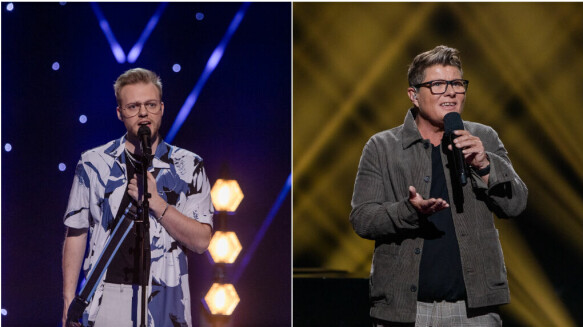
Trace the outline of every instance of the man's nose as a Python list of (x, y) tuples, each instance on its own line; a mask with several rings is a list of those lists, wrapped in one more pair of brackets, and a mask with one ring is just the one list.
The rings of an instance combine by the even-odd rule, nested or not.
[(140, 104), (139, 110), (138, 112), (139, 116), (147, 116), (148, 112), (148, 110), (146, 108), (146, 104), (142, 104), (144, 103)]

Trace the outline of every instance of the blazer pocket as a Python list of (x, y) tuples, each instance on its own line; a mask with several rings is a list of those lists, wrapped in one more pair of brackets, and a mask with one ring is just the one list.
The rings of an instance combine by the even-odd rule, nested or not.
[(369, 294), (371, 302), (384, 302), (388, 304), (392, 301), (393, 297), (390, 284), (393, 279), (394, 281), (394, 268), (396, 257), (392, 254), (376, 250), (378, 251), (374, 251), (371, 269), (371, 274), (369, 282)]
[(482, 259), (485, 268), (487, 284), (489, 288), (494, 289), (503, 288), (507, 287), (507, 273), (498, 232), (495, 228), (494, 230), (488, 230), (481, 233), (481, 240), (484, 250)]

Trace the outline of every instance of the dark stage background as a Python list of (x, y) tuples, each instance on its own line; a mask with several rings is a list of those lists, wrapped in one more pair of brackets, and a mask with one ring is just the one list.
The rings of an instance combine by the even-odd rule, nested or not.
[[(223, 38), (236, 14), (242, 7), (242, 3), (170, 3), (165, 7), (136, 61), (118, 63), (90, 3), (15, 3), (11, 6), (2, 1), (1, 177), (2, 268), (1, 301), (3, 326), (59, 326), (62, 312), (61, 250), (65, 230), (62, 221), (76, 164), (82, 151), (101, 145), (124, 134), (126, 130), (115, 114), (116, 104), (112, 85), (118, 75), (131, 67), (145, 67), (158, 73), (163, 81), (165, 110), (161, 135), (166, 135), (185, 101), (197, 83), (212, 53)], [(235, 287), (241, 299), (231, 318), (235, 326), (267, 326), (290, 325), (291, 313), (290, 195), (285, 186), (291, 171), (291, 3), (252, 3), (246, 10), (238, 27), (228, 41), (222, 58), (206, 82), (190, 114), (171, 143), (197, 153), (204, 158), (211, 185), (221, 176), (222, 167), (227, 166), (232, 178), (237, 179), (245, 195), (237, 213), (228, 217), (227, 228), (236, 231), (244, 250), (227, 272), (227, 280), (243, 268)], [(160, 3), (98, 3), (99, 8), (126, 56), (140, 37), (149, 20), (160, 8)], [(200, 300), (212, 284), (212, 265), (205, 255), (190, 255), (190, 268), (193, 321), (195, 325), (207, 324)], [(262, 240), (256, 236), (283, 189), (284, 200)], [(248, 247), (255, 241), (261, 241), (253, 255)], [(252, 254), (246, 268), (240, 265), (243, 258)], [(181, 65), (178, 73), (173, 70), (174, 64)], [(85, 123), (80, 122), (81, 114), (87, 118)]]

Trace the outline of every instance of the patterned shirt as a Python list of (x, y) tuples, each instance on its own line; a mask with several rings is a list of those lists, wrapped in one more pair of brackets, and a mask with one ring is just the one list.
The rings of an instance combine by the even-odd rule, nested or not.
[[(89, 228), (89, 249), (84, 261), (83, 267), (86, 277), (98, 259), (113, 229), (113, 223), (118, 211), (127, 186), (126, 161), (125, 149), (126, 135), (102, 146), (83, 152), (77, 166), (64, 220), (66, 226), (77, 229)], [(169, 235), (165, 229), (150, 212), (150, 224), (151, 264), (149, 286), (151, 291), (148, 295), (149, 303), (148, 326), (164, 325), (193, 326), (191, 322), (187, 259), (183, 245)], [(162, 141), (156, 148), (150, 171), (157, 171), (156, 182), (159, 195), (184, 215), (212, 227), (214, 209), (211, 202), (210, 185), (201, 158), (192, 152), (170, 145)], [(84, 321), (94, 321), (98, 311), (103, 291), (103, 281), (101, 281), (85, 313)]]

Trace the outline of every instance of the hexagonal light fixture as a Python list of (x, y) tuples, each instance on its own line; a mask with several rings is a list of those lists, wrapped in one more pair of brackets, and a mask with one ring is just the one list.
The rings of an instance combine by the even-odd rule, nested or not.
[(214, 206), (217, 211), (221, 211), (234, 212), (237, 208), (241, 202), (244, 196), (236, 180), (217, 179), (211, 190), (211, 195), (212, 201)]
[(204, 299), (206, 306), (209, 312), (214, 315), (231, 315), (234, 310), (239, 303), (240, 299), (233, 285), (231, 284), (213, 283), (213, 284), (205, 296)]
[(236, 259), (242, 249), (242, 247), (235, 233), (231, 231), (223, 232), (225, 231), (216, 231), (211, 240), (208, 249), (214, 262), (217, 263), (223, 263), (232, 264)]

